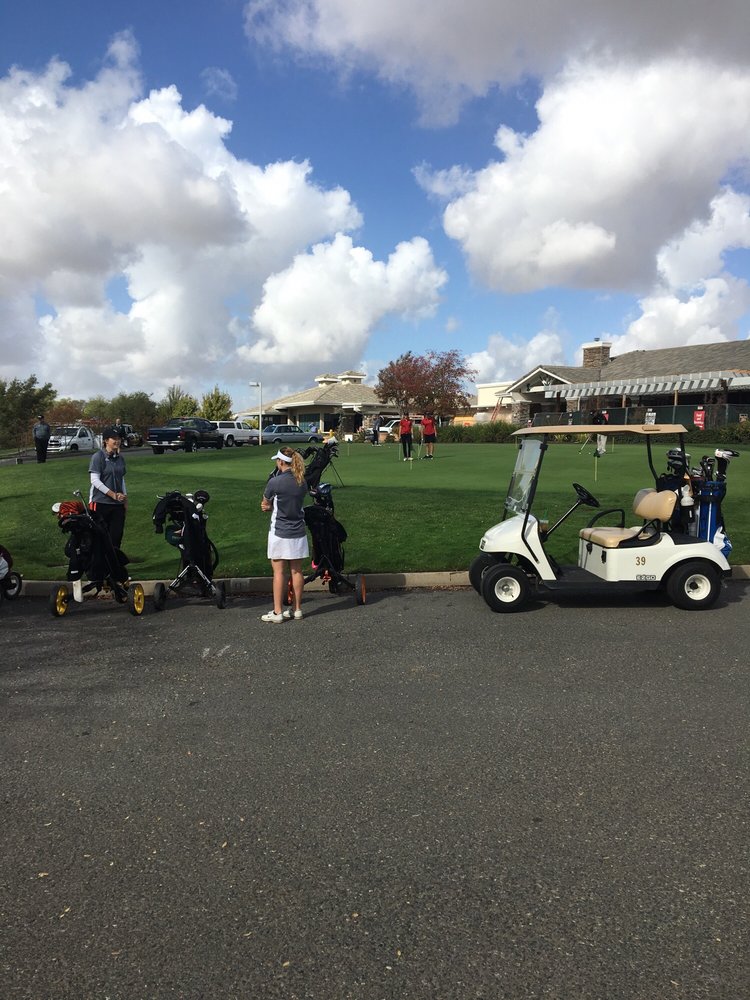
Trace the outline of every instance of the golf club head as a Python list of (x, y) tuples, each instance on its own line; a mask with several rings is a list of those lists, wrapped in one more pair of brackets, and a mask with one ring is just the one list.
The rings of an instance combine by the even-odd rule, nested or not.
[(736, 451), (729, 449), (716, 449), (714, 454), (717, 459), (723, 459), (727, 461), (733, 458), (739, 457), (740, 453)]

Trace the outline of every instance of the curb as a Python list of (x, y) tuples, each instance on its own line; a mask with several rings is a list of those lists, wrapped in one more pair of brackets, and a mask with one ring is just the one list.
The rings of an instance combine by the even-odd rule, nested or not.
[[(417, 589), (464, 588), (470, 585), (467, 571), (455, 572), (364, 574), (368, 591), (407, 589)], [(250, 594), (267, 594), (272, 592), (272, 577), (263, 577), (225, 578), (217, 577), (216, 582), (223, 581), (226, 585), (227, 593), (231, 595)], [(64, 584), (67, 581), (37, 581), (23, 580), (22, 596), (47, 597), (52, 587)], [(154, 587), (157, 582), (163, 582), (166, 586), (171, 582), (171, 578), (161, 580), (139, 580), (134, 578), (133, 582), (141, 583), (147, 596), (152, 596)], [(349, 576), (353, 579), (356, 574), (350, 572)]]
[[(467, 571), (448, 571), (444, 572), (364, 574), (368, 591), (424, 589), (442, 589), (467, 588), (471, 586)], [(272, 593), (272, 577), (223, 578), (219, 577), (216, 582), (222, 581), (226, 584), (228, 595), (260, 594)], [(67, 581), (35, 581), (23, 580), (22, 596), (47, 597), (52, 587), (65, 583)], [(731, 581), (750, 580), (750, 565), (732, 566)], [(146, 596), (152, 596), (154, 587), (157, 582), (170, 583), (172, 579), (156, 580), (136, 580), (143, 586)]]

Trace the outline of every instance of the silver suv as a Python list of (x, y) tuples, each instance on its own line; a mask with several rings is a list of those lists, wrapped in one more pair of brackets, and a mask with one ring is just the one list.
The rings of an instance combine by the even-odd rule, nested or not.
[(324, 439), (322, 435), (316, 432), (304, 431), (299, 425), (291, 424), (279, 424), (267, 426), (263, 430), (263, 439), (268, 442), (279, 443), (322, 442)]

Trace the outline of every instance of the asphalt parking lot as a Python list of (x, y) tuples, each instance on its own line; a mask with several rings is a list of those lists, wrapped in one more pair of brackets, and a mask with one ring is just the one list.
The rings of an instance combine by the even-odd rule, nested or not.
[(714, 611), (681, 613), (654, 594), (603, 605), (594, 599), (541, 604), (517, 615), (493, 615), (471, 590), (376, 593), (365, 607), (313, 590), (304, 621), (267, 626), (258, 619), (269, 604), (260, 598), (234, 598), (224, 612), (205, 602), (170, 604), (164, 613), (134, 618), (111, 602), (92, 602), (55, 621), (41, 599), (24, 598), (0, 607), (3, 779), (0, 993), (4, 998), (130, 1000), (141, 998), (446, 998), (596, 1000), (742, 1000), (750, 982), (748, 854), (748, 586), (733, 582)]

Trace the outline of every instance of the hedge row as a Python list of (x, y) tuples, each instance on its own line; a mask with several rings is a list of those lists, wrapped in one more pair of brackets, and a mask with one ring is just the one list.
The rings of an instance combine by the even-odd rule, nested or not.
[[(509, 443), (514, 441), (511, 435), (519, 426), (499, 421), (465, 427), (454, 425), (443, 426), (439, 430), (439, 440), (446, 443)], [(750, 443), (750, 422), (708, 428), (704, 431), (698, 430), (689, 430), (685, 437), (686, 443), (699, 445), (706, 442), (729, 445)], [(557, 440), (578, 443), (582, 440), (581, 434), (573, 432), (569, 434), (555, 436)], [(628, 435), (626, 440), (635, 442), (642, 439), (640, 435), (633, 435), (631, 439)], [(601, 432), (606, 433), (604, 425)]]
[[(468, 426), (452, 425), (443, 425), (438, 430), (438, 440), (443, 443), (516, 443), (511, 434), (518, 429), (518, 425), (499, 421)], [(689, 430), (685, 437), (687, 444), (699, 444), (707, 442), (730, 445), (750, 443), (750, 422), (730, 424), (719, 427), (712, 427), (704, 431), (698, 430)], [(574, 431), (567, 434), (555, 435), (555, 440), (560, 442), (581, 443), (582, 435)], [(617, 437), (628, 442), (634, 442), (643, 438), (639, 435)], [(361, 432), (357, 435), (356, 440), (369, 440), (368, 434)], [(602, 432), (606, 434), (606, 427), (602, 426)]]

